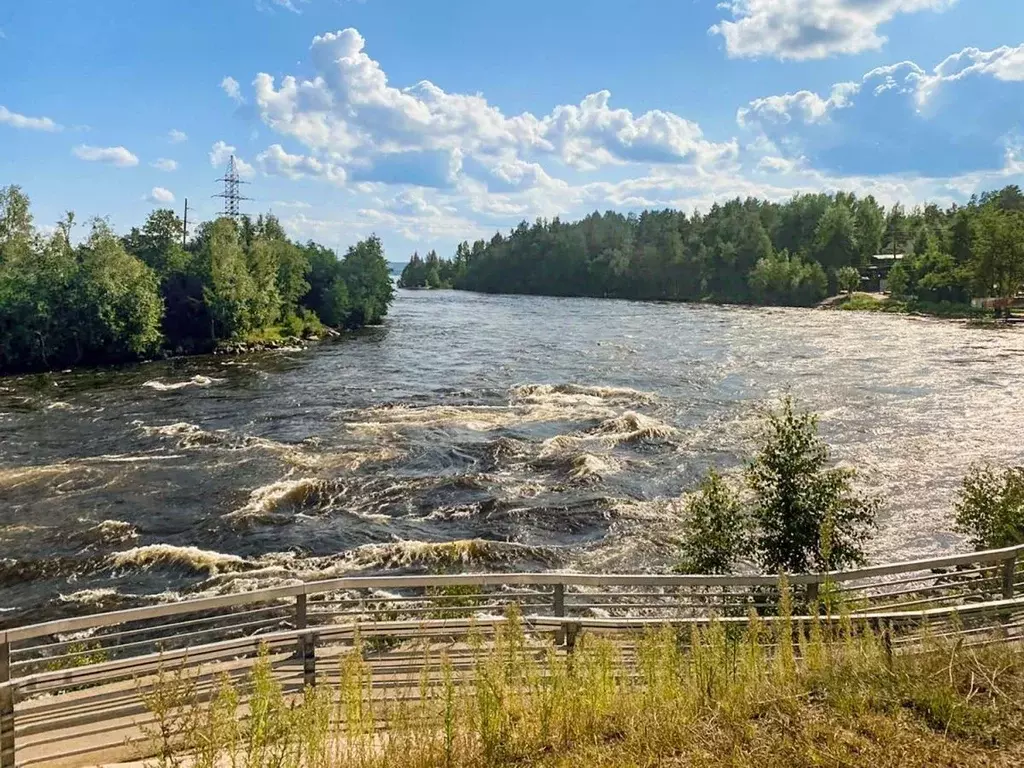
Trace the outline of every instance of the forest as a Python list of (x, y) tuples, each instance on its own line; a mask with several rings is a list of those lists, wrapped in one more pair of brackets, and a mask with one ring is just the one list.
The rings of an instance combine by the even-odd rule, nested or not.
[(854, 290), (874, 254), (905, 254), (889, 275), (891, 295), (927, 306), (968, 304), (973, 296), (1014, 297), (1024, 283), (1024, 196), (1016, 185), (970, 198), (966, 205), (883, 208), (873, 197), (843, 192), (798, 195), (784, 203), (738, 198), (691, 215), (675, 210), (593, 214), (570, 224), (557, 219), (521, 223), (506, 235), (459, 244), (453, 258), (440, 260), (432, 251), (425, 260), (415, 255), (403, 275), (403, 287), (450, 287), (484, 292), (778, 305), (810, 306), (841, 290)]
[(76, 365), (130, 361), (168, 353), (183, 354), (210, 351), (223, 341), (254, 341), (322, 334), (324, 328), (352, 329), (382, 321), (394, 296), (381, 242), (374, 235), (350, 247), (341, 259), (334, 251), (312, 242), (302, 244), (289, 240), (275, 216), (220, 218), (197, 225), (191, 238), (183, 239), (184, 224), (170, 209), (153, 210), (142, 225), (119, 237), (103, 219), (90, 221), (86, 236), (75, 241), (75, 216), (69, 212), (49, 235), (34, 228), (28, 197), (17, 186), (0, 187), (0, 372), (64, 368)]

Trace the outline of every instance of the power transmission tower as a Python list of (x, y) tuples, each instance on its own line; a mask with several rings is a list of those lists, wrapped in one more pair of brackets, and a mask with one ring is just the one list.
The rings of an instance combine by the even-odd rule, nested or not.
[(235, 158), (231, 154), (225, 175), (216, 181), (224, 183), (223, 192), (212, 196), (224, 199), (224, 208), (221, 215), (235, 218), (239, 217), (239, 201), (252, 199), (241, 195), (239, 186), (248, 182), (240, 180), (236, 167)]

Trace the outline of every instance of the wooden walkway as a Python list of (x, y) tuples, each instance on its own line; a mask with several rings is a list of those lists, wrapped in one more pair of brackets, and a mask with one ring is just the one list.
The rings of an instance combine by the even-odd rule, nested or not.
[[(187, 668), (201, 695), (209, 695), (223, 674), (239, 680), (249, 674), (262, 646), (269, 655), (273, 671), (286, 692), (298, 693), (308, 684), (337, 684), (341, 657), (354, 647), (357, 632), (372, 672), (375, 691), (418, 690), (426, 658), (440, 659), (442, 649), (455, 667), (472, 670), (476, 653), (465, 640), (470, 633), (491, 637), (511, 605), (519, 606), (528, 637), (555, 643), (559, 653), (569, 653), (581, 632), (613, 633), (627, 649), (637, 633), (656, 625), (745, 624), (751, 611), (765, 613), (761, 620), (770, 623), (779, 595), (780, 576), (663, 576), (640, 574), (535, 573), (400, 577), (357, 577), (73, 618), (0, 631), (0, 766), (89, 766), (144, 757), (153, 718), (142, 700), (164, 671)], [(1024, 546), (937, 559), (899, 563), (839, 573), (791, 576), (787, 580), (799, 620), (810, 621), (821, 595), (830, 595), (833, 619), (843, 612), (865, 622), (897, 629), (895, 644), (912, 649), (923, 626), (934, 634), (961, 634), (966, 642), (985, 641), (993, 624), (1007, 641), (1024, 639)]]

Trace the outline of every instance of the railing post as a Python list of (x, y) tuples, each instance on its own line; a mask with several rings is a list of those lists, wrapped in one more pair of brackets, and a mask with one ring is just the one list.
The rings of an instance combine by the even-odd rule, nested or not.
[(819, 611), (818, 609), (819, 585), (817, 581), (806, 583), (805, 601), (806, 600), (808, 612), (812, 615), (818, 615)]
[(14, 709), (14, 688), (10, 683), (10, 647), (6, 633), (0, 633), (0, 768), (15, 768), (15, 732)]
[(1016, 554), (1003, 561), (1002, 570), (1002, 597), (1005, 599), (1012, 599), (1014, 595), (1014, 583), (1016, 567)]
[(295, 617), (295, 624), (297, 629), (303, 629), (307, 627), (307, 597), (305, 593), (301, 593), (296, 596)]
[(581, 628), (580, 624), (576, 622), (569, 622), (564, 624), (565, 638), (565, 644), (567, 653), (571, 655), (574, 651), (578, 635), (580, 634)]
[(301, 634), (299, 640), (303, 665), (303, 673), (304, 685), (307, 687), (312, 687), (316, 685), (316, 668), (315, 664), (316, 658), (315, 648), (317, 639), (315, 633), (309, 632)]
[[(564, 583), (556, 583), (553, 587), (552, 615), (557, 618), (563, 618), (565, 615), (564, 590)], [(559, 626), (555, 633), (555, 639), (556, 645), (561, 645), (565, 643), (566, 637), (564, 626)]]

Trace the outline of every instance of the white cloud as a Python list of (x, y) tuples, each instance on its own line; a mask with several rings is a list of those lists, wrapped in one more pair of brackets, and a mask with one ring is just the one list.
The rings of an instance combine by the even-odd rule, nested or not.
[(146, 195), (143, 199), (154, 204), (169, 204), (175, 202), (175, 197), (172, 192), (162, 187), (153, 187), (150, 193)]
[(253, 81), (255, 105), (264, 123), (274, 132), (295, 139), (320, 160), (346, 170), (350, 180), (416, 184), (449, 189), (471, 167), (497, 169), (502, 163), (560, 161), (585, 170), (612, 164), (711, 164), (736, 156), (735, 141), (713, 142), (705, 138), (697, 124), (673, 113), (655, 110), (636, 115), (628, 109), (611, 107), (609, 91), (595, 92), (577, 104), (558, 106), (543, 118), (527, 113), (508, 117), (479, 94), (449, 93), (427, 80), (402, 89), (391, 85), (379, 63), (366, 55), (364, 38), (353, 28), (314, 37), (310, 52), (316, 74), (311, 80), (287, 76), (277, 82), (270, 74), (258, 73)]
[(175, 171), (179, 167), (176, 160), (164, 158), (160, 158), (150, 164), (151, 166), (159, 170), (169, 172)]
[(900, 14), (927, 10), (941, 11), (955, 4), (957, 0), (727, 0), (718, 6), (731, 12), (732, 20), (724, 20), (711, 27), (710, 32), (723, 36), (729, 57), (767, 57), (798, 60), (817, 59), (839, 54), (851, 54), (880, 48), (887, 41), (878, 28)]
[(180, 143), (185, 142), (188, 138), (186, 133), (177, 129), (171, 129), (168, 134), (168, 138), (171, 143)]
[(931, 74), (925, 74), (920, 70), (916, 80), (918, 101), (923, 104), (937, 90), (944, 85), (966, 80), (973, 77), (988, 76), (1002, 82), (1024, 82), (1024, 43), (1016, 47), (1005, 46), (989, 51), (983, 51), (977, 48), (969, 47), (949, 56), (937, 65)]
[(796, 118), (805, 123), (821, 122), (827, 119), (831, 111), (851, 106), (851, 99), (860, 89), (860, 83), (844, 82), (834, 85), (827, 99), (807, 90), (756, 99), (747, 106), (739, 109), (737, 113), (737, 123), (742, 127), (750, 127), (756, 124), (767, 122), (786, 124)]
[(273, 207), (296, 209), (308, 209), (312, 207), (310, 203), (303, 201), (274, 201), (272, 204)]
[(5, 124), (15, 128), (53, 132), (61, 131), (64, 128), (48, 117), (30, 117), (10, 111), (4, 106), (0, 105), (0, 124)]
[(110, 164), (119, 167), (130, 167), (137, 166), (139, 162), (138, 157), (122, 146), (101, 148), (85, 145), (78, 145), (72, 150), (74, 155), (83, 160)]
[(236, 147), (229, 145), (221, 139), (213, 145), (209, 154), (209, 159), (212, 166), (221, 168), (227, 164), (231, 156), (234, 155), (236, 169), (239, 175), (243, 178), (252, 178), (255, 174), (255, 168), (236, 154)]
[(225, 76), (222, 80), (220, 84), (221, 89), (234, 101), (238, 104), (244, 103), (244, 99), (241, 94), (240, 85), (237, 80), (230, 76)]
[(269, 12), (274, 8), (284, 9), (296, 14), (300, 14), (301, 10), (294, 4), (297, 2), (305, 3), (309, 0), (256, 0), (256, 9), (262, 12)]
[(777, 151), (767, 152), (792, 159), (806, 158), (810, 166), (844, 174), (887, 174), (904, 172), (953, 177), (973, 170), (993, 170), (1002, 166), (1007, 145), (1015, 141), (1024, 122), (1024, 44), (1016, 48), (1003, 47), (988, 52), (969, 47), (942, 60), (929, 71), (910, 60), (871, 69), (857, 83), (845, 82), (834, 85), (827, 97), (808, 90), (756, 99), (736, 112), (740, 127), (757, 133)]
[(277, 175), (292, 179), (297, 179), (309, 176), (318, 177), (339, 185), (344, 184), (346, 177), (345, 169), (330, 162), (323, 162), (314, 157), (302, 155), (295, 155), (287, 153), (280, 144), (274, 144), (258, 155), (256, 161), (264, 172), (270, 175)]

